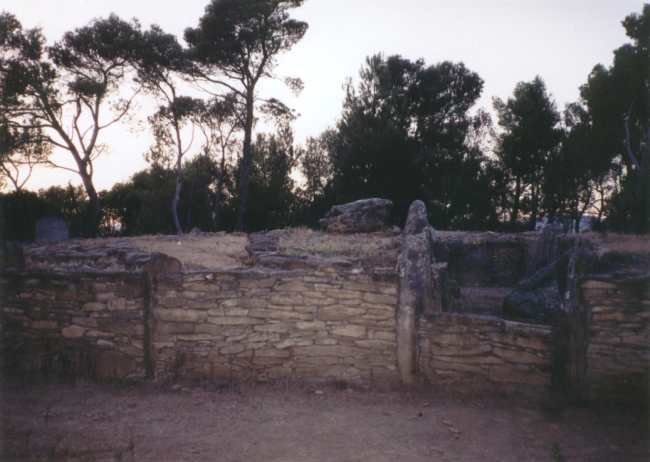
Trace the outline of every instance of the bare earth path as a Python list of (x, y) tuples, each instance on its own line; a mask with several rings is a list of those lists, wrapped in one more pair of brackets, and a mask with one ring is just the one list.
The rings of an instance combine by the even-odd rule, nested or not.
[(1, 406), (0, 460), (109, 461), (297, 461), (402, 462), (421, 461), (650, 461), (647, 416), (622, 411), (574, 409), (551, 414), (532, 404), (503, 399), (460, 398), (431, 392), (385, 392), (348, 389), (344, 387), (249, 386), (238, 389), (199, 388), (163, 389), (149, 385), (127, 386), (91, 385), (39, 385), (23, 386), (14, 383), (3, 386)]

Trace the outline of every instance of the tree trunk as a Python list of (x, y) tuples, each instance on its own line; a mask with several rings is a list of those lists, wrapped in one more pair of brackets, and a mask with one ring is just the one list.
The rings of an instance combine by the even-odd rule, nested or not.
[(216, 230), (219, 230), (221, 219), (221, 211), (223, 196), (223, 190), (226, 172), (225, 157), (225, 149), (222, 149), (222, 154), (220, 164), (220, 168), (219, 177), (217, 182), (216, 201), (214, 213), (214, 217), (213, 222)]
[(520, 178), (517, 178), (516, 181), (514, 198), (513, 203), (513, 207), (510, 222), (513, 229), (516, 225), (517, 219), (518, 219), (519, 209), (521, 190), (521, 182)]
[(178, 214), (178, 206), (180, 199), (180, 195), (182, 187), (182, 176), (181, 161), (181, 157), (179, 156), (176, 167), (176, 179), (175, 190), (172, 202), (171, 208), (173, 220), (177, 235), (182, 235), (183, 233)]
[(243, 153), (240, 176), (240, 204), (238, 220), (236, 228), (237, 231), (246, 231), (246, 218), (248, 205), (250, 174), (252, 166), (252, 134), (254, 110), (254, 105), (253, 94), (247, 95), (246, 107), (245, 130), (243, 148)]
[(79, 165), (79, 174), (89, 199), (88, 220), (88, 224), (86, 230), (88, 237), (96, 237), (98, 234), (101, 221), (102, 210), (99, 198), (90, 175), (86, 170), (83, 165)]
[(531, 187), (531, 214), (529, 222), (529, 231), (534, 231), (535, 230), (538, 213), (538, 205), (539, 203), (538, 190), (533, 183)]
[(644, 234), (650, 232), (650, 132), (648, 135), (646, 153), (640, 152), (640, 167), (637, 173), (637, 190), (639, 202), (639, 214), (637, 226), (637, 233)]
[(175, 191), (172, 202), (171, 208), (173, 220), (177, 235), (182, 235), (183, 233), (178, 214), (178, 207), (182, 186), (182, 165), (183, 149), (180, 132), (180, 129), (176, 112), (173, 115), (174, 118), (173, 123), (176, 137), (177, 153), (176, 172)]

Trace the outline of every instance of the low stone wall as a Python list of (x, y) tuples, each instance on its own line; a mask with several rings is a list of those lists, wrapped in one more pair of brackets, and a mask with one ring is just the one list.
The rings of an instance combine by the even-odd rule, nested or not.
[(144, 308), (146, 296), (142, 276), (122, 274), (73, 273), (69, 274), (36, 271), (27, 273), (8, 273), (0, 276), (0, 293), (2, 297), (2, 331), (4, 368), (22, 373), (39, 373), (56, 375), (87, 376), (102, 379), (145, 376), (145, 349)]
[(158, 284), (153, 312), (154, 322), (153, 350), (157, 378), (189, 376), (217, 379), (256, 379), (293, 378), (393, 382), (398, 380), (396, 369), (395, 312), (397, 301), (396, 278), (332, 268), (320, 268), (312, 271), (265, 271), (254, 270), (187, 274), (174, 278), (161, 279)]
[[(454, 277), (477, 302), (485, 298), (484, 288), (494, 291), (487, 305), (498, 303), (503, 285), (514, 283), (514, 273), (480, 276), (471, 271), (490, 272), (488, 261), (498, 261), (496, 268), (505, 268), (508, 261), (520, 270), (526, 247), (524, 242), (504, 240), (497, 246), (480, 242), (464, 250), (458, 240), (460, 260), (435, 254), (442, 263), (432, 265), (432, 289), (421, 290), (430, 274), (416, 269), (412, 287), (407, 284), (404, 255), (396, 266), (379, 267), (352, 259), (283, 255), (276, 249), (269, 254), (256, 254), (248, 267), (226, 270), (190, 270), (166, 255), (135, 251), (119, 241), (117, 249), (100, 241), (86, 254), (87, 244), (71, 244), (69, 256), (64, 247), (28, 249), (20, 264), (0, 271), (0, 299), (3, 369), (23, 373), (33, 372), (109, 378), (147, 377), (159, 380), (194, 377), (215, 380), (267, 380), (279, 378), (387, 383), (425, 381), (540, 395), (553, 381), (557, 385), (568, 372), (578, 371), (575, 386), (593, 399), (621, 399), (648, 402), (650, 351), (650, 257), (635, 255), (597, 260), (591, 274), (581, 276), (578, 330), (572, 322), (555, 330), (550, 326), (507, 321), (493, 316), (455, 312), (442, 286)], [(559, 352), (577, 338), (576, 331), (587, 333), (568, 360)], [(485, 256), (484, 263), (474, 268), (472, 254)], [(420, 294), (409, 298), (398, 294), (408, 287)], [(399, 351), (406, 351), (403, 371), (399, 372)], [(400, 319), (404, 321), (404, 335), (398, 337)], [(429, 307), (426, 302), (435, 295), (437, 301)], [(432, 291), (431, 297), (417, 298)]]
[(500, 314), (503, 301), (506, 296), (526, 273), (531, 251), (531, 238), (520, 235), (499, 235), (483, 233), (439, 232), (434, 242), (435, 261), (447, 263), (447, 277), (449, 289), (449, 311), (496, 315)]
[(552, 341), (551, 327), (508, 321), (488, 316), (444, 313), (439, 315), (427, 317), (419, 320), (418, 331), (418, 367), (423, 376), (432, 383), (456, 384), (463, 388), (473, 388), (480, 389), (491, 388), (506, 391), (514, 391), (540, 395), (551, 385)]
[(583, 281), (581, 288), (581, 301), (588, 310), (589, 344), (587, 350), (587, 368), (586, 379), (589, 398), (605, 398), (637, 402), (642, 401), (650, 403), (650, 273), (644, 277), (621, 278), (601, 276)]

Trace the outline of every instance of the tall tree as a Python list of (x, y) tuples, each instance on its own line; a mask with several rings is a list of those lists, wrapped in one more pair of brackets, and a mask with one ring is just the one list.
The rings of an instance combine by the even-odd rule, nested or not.
[[(154, 134), (154, 144), (145, 157), (151, 164), (169, 167), (175, 172), (175, 188), (171, 203), (171, 213), (176, 233), (181, 235), (183, 231), (178, 211), (183, 183), (183, 160), (192, 148), (196, 131), (201, 119), (200, 115), (204, 110), (204, 105), (202, 100), (174, 94), (171, 100), (165, 105), (161, 106), (157, 112), (149, 118)], [(190, 131), (190, 139), (185, 142), (181, 133), (185, 128)]]
[(193, 129), (200, 117), (199, 113), (203, 111), (203, 103), (199, 100), (178, 94), (180, 79), (190, 71), (190, 62), (185, 51), (172, 34), (165, 33), (160, 27), (154, 25), (149, 30), (142, 33), (139, 40), (134, 43), (135, 57), (132, 61), (137, 70), (138, 78), (145, 89), (164, 102), (156, 114), (150, 118), (156, 140), (156, 144), (149, 154), (149, 159), (155, 162), (172, 159), (176, 177), (175, 190), (171, 203), (171, 212), (177, 235), (183, 233), (178, 211), (183, 181), (183, 159), (192, 147), (193, 137), (186, 141), (183, 136), (184, 125), (191, 125)]
[(620, 47), (614, 51), (614, 60), (610, 68), (600, 64), (594, 67), (586, 83), (581, 89), (582, 103), (588, 111), (593, 129), (594, 143), (597, 148), (594, 161), (610, 163), (619, 158), (625, 167), (622, 171), (623, 194), (627, 199), (614, 201), (612, 205), (620, 204), (629, 210), (615, 212), (616, 218), (625, 220), (638, 232), (646, 232), (650, 230), (650, 4), (646, 3), (643, 7), (641, 14), (632, 14), (626, 17), (622, 23), (631, 42)]
[(291, 173), (297, 166), (303, 151), (294, 145), (294, 138), (291, 128), (286, 124), (282, 124), (278, 129), (277, 133), (271, 135), (259, 134), (253, 146), (253, 160), (251, 172), (250, 193), (251, 200), (249, 221), (252, 230), (281, 228), (290, 225), (295, 207), (295, 185)]
[(498, 115), (498, 123), (501, 130), (497, 138), (497, 154), (503, 167), (508, 173), (511, 179), (512, 200), (510, 221), (512, 226), (516, 223), (522, 208), (522, 202), (526, 202), (529, 215), (530, 228), (534, 229), (535, 223), (539, 214), (542, 195), (542, 183), (547, 165), (555, 150), (559, 148), (561, 133), (559, 129), (560, 115), (547, 91), (545, 83), (539, 76), (532, 81), (518, 83), (511, 98), (506, 101), (496, 98), (493, 104)]
[[(99, 142), (101, 132), (123, 118), (129, 110), (132, 98), (120, 99), (119, 86), (125, 79), (129, 68), (127, 56), (136, 26), (112, 15), (106, 19), (95, 20), (86, 26), (67, 33), (54, 46), (46, 48), (44, 37), (38, 29), (25, 30), (13, 15), (4, 12), (0, 17), (0, 57), (1, 87), (0, 108), (12, 128), (42, 130), (48, 143), (69, 153), (74, 162), (75, 168), (50, 163), (51, 165), (69, 170), (79, 175), (90, 201), (89, 234), (96, 234), (101, 218), (101, 204), (93, 181), (95, 160), (106, 149)], [(109, 118), (104, 114), (112, 99), (114, 109)]]
[(218, 162), (215, 197), (214, 206), (212, 210), (212, 224), (215, 229), (221, 229), (223, 223), (222, 210), (226, 200), (226, 193), (230, 179), (230, 172), (236, 163), (240, 145), (237, 136), (241, 129), (236, 111), (236, 97), (230, 94), (230, 97), (215, 99), (209, 102), (202, 114), (200, 126), (204, 136), (205, 142), (203, 148), (204, 154)]
[(427, 201), (432, 218), (437, 226), (449, 226), (455, 217), (471, 215), (468, 206), (471, 194), (467, 184), (478, 175), (483, 155), (467, 143), (474, 119), (468, 112), (481, 94), (483, 82), (477, 74), (469, 70), (461, 63), (444, 62), (428, 66), (421, 60), (413, 61), (397, 56), (374, 55), (368, 58), (361, 71), (359, 84), (355, 87), (350, 80), (347, 85), (343, 111), (329, 146), (332, 165), (331, 193), (336, 201), (346, 201), (377, 195), (389, 198), (395, 202), (400, 222), (411, 201), (418, 198)]
[[(212, 0), (207, 7), (196, 28), (190, 28), (185, 31), (185, 38), (190, 46), (192, 57), (198, 65), (195, 70), (198, 79), (224, 88), (236, 95), (240, 122), (244, 130), (240, 179), (240, 203), (238, 229), (244, 230), (248, 206), (250, 176), (252, 164), (252, 134), (255, 121), (256, 105), (259, 101), (256, 89), (261, 79), (272, 77), (278, 54), (288, 50), (303, 37), (308, 27), (307, 23), (290, 18), (288, 10), (301, 6), (304, 0)], [(266, 100), (267, 108), (275, 111), (287, 109), (278, 100)], [(285, 79), (286, 83), (295, 89), (301, 88), (303, 83), (296, 79)]]

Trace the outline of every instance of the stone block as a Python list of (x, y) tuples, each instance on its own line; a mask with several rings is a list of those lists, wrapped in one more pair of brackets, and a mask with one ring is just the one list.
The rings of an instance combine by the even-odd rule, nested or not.
[(289, 306), (300, 304), (298, 305), (304, 304), (303, 296), (299, 293), (293, 293), (289, 294), (280, 294), (272, 295), (269, 300), (269, 303), (274, 305)]
[(395, 306), (397, 304), (397, 300), (395, 296), (391, 295), (382, 294), (374, 293), (365, 293), (363, 296), (363, 300), (370, 303), (378, 304), (382, 304), (391, 306)]
[(358, 359), (362, 359), (364, 354), (366, 353), (365, 350), (360, 348), (341, 345), (326, 346), (314, 345), (315, 346), (295, 347), (294, 351), (295, 356), (324, 357), (330, 356), (337, 357), (358, 357)]
[(309, 346), (314, 344), (313, 340), (297, 338), (291, 338), (283, 341), (277, 344), (276, 343), (276, 348), (280, 349), (284, 349), (297, 346)]
[(585, 281), (581, 284), (581, 288), (586, 289), (615, 289), (616, 285), (615, 284), (603, 281), (595, 280), (588, 280), (586, 281)]
[(42, 330), (51, 329), (57, 329), (59, 324), (55, 321), (51, 320), (38, 320), (31, 323), (31, 327), (35, 329), (44, 329)]
[(254, 326), (254, 330), (260, 332), (266, 332), (287, 333), (289, 330), (289, 326), (285, 324), (266, 324), (262, 325), (258, 325)]
[(68, 326), (63, 328), (61, 332), (63, 337), (66, 338), (78, 338), (83, 337), (86, 331), (86, 329), (85, 328), (80, 326), (72, 325), (73, 326)]
[(276, 358), (288, 358), (291, 356), (291, 352), (287, 350), (275, 349), (263, 349), (255, 351), (255, 357)]
[(345, 325), (343, 326), (335, 327), (331, 330), (333, 334), (339, 336), (358, 338), (364, 338), (366, 335), (366, 329), (364, 326), (352, 325)]
[(300, 321), (296, 323), (296, 328), (300, 330), (321, 330), (325, 329), (326, 324), (322, 321)]
[(212, 324), (221, 325), (253, 325), (260, 324), (260, 320), (247, 317), (227, 317), (212, 317), (208, 318), (208, 322)]
[(194, 310), (175, 308), (177, 309), (165, 309), (159, 308), (154, 311), (155, 318), (165, 321), (176, 322), (194, 322), (205, 321), (207, 317), (207, 313)]
[(242, 345), (234, 344), (236, 345), (231, 345), (224, 347), (223, 347), (218, 351), (222, 354), (226, 355), (230, 355), (240, 353), (245, 351), (246, 349), (247, 348)]
[(339, 304), (334, 306), (324, 307), (319, 308), (318, 315), (319, 319), (326, 321), (336, 321), (345, 320), (353, 318), (357, 318), (361, 316), (365, 313), (365, 309), (361, 308), (340, 306)]
[(382, 350), (389, 350), (395, 348), (395, 344), (387, 341), (378, 340), (372, 339), (374, 340), (358, 340), (354, 342), (356, 345), (364, 348)]
[(83, 310), (86, 311), (94, 312), (103, 311), (107, 309), (105, 304), (104, 303), (94, 302), (88, 302), (90, 303), (85, 303), (82, 307)]

